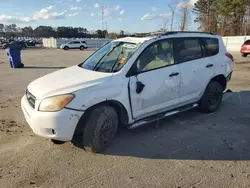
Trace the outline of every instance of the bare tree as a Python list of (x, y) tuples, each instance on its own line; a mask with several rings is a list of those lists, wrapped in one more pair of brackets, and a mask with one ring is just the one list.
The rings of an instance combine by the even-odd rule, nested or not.
[(171, 26), (170, 30), (173, 31), (173, 26), (174, 20), (176, 9), (178, 6), (178, 1), (176, 0), (172, 0), (170, 4), (168, 4), (169, 8), (171, 12)]
[(190, 0), (184, 0), (183, 2), (179, 4), (180, 12), (181, 16), (180, 17), (180, 30), (183, 31), (187, 29), (188, 29), (188, 22), (190, 14)]
[(163, 16), (162, 23), (161, 30), (165, 31), (164, 32), (168, 30), (167, 28), (169, 21), (169, 19), (164, 17)]

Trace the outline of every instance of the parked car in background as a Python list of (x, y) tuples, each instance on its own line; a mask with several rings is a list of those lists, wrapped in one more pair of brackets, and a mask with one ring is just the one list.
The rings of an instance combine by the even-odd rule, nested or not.
[(61, 45), (60, 48), (65, 50), (74, 49), (78, 49), (83, 50), (87, 48), (88, 48), (88, 47), (85, 41), (71, 41), (71, 42), (64, 44)]
[(12, 41), (12, 42), (4, 44), (3, 47), (5, 49), (12, 45), (20, 46), (21, 49), (26, 49), (28, 47), (26, 43), (27, 42), (21, 41)]
[(241, 49), (241, 53), (243, 57), (248, 57), (246, 56), (250, 55), (250, 40), (246, 40), (242, 46)]
[(118, 128), (118, 124), (130, 129), (134, 129), (160, 119), (194, 108), (204, 113), (211, 113), (216, 111), (221, 105), (223, 94), (231, 77), (233, 71), (232, 67), (233, 57), (226, 49), (220, 36), (206, 33), (188, 32), (169, 32), (157, 37), (147, 37), (143, 38), (127, 37), (112, 41), (103, 46), (82, 63), (74, 66), (51, 73), (36, 80), (28, 85), (26, 92), (21, 101), (22, 110), (27, 121), (35, 134), (51, 139), (54, 143), (70, 141), (77, 135), (81, 135), (84, 147), (94, 152), (101, 152), (112, 142)]

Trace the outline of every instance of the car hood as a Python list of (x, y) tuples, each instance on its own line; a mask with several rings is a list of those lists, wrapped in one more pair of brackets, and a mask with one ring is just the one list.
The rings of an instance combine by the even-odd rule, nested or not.
[(109, 81), (112, 77), (113, 73), (106, 73), (88, 70), (82, 68), (78, 66), (74, 66), (72, 67), (66, 68), (49, 74), (35, 80), (29, 84), (28, 89), (30, 93), (34, 95), (37, 99), (42, 99), (49, 96), (58, 95), (62, 94), (69, 93), (82, 89), (100, 84)]

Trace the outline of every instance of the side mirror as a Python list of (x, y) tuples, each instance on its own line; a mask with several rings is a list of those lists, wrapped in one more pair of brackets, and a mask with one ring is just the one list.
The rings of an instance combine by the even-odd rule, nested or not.
[(138, 81), (136, 83), (136, 93), (139, 94), (142, 92), (145, 86), (142, 82)]

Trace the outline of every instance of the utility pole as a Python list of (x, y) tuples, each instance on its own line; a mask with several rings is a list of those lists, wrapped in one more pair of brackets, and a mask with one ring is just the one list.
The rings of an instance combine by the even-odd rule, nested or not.
[(102, 32), (104, 29), (104, 6), (102, 6)]

